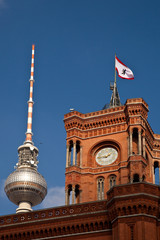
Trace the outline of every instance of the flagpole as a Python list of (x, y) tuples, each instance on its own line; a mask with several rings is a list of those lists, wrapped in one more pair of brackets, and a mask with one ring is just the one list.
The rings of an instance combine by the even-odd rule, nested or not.
[(115, 54), (115, 84), (116, 82), (116, 52)]
[[(113, 106), (117, 105), (116, 104), (115, 100), (116, 96), (116, 66), (115, 68), (115, 76), (114, 83), (113, 96), (114, 96), (113, 101)], [(116, 53), (115, 55), (115, 67), (116, 65)]]

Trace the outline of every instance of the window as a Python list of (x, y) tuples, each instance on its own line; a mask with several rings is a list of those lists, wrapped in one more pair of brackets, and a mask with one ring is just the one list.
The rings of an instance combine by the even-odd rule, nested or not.
[(80, 142), (78, 141), (76, 141), (76, 165), (79, 166), (80, 166)]
[(73, 142), (72, 139), (69, 143), (69, 149), (66, 151), (68, 151), (67, 160), (66, 159), (67, 163), (66, 165), (69, 166), (75, 165), (79, 166), (80, 164), (80, 143), (79, 141)]
[(133, 144), (132, 153), (133, 155), (138, 154), (138, 129), (134, 129), (133, 132)]
[(113, 175), (111, 176), (110, 176), (109, 180), (110, 188), (116, 185), (116, 177), (117, 176)]
[(105, 178), (101, 177), (99, 179), (98, 177), (97, 184), (97, 190), (98, 200), (103, 200), (104, 198), (104, 179)]
[(73, 141), (71, 140), (69, 144), (69, 166), (73, 165)]
[(140, 180), (139, 179), (139, 175), (138, 174), (134, 174), (133, 178), (133, 182), (139, 182)]
[(154, 183), (158, 185), (159, 185), (159, 164), (156, 160), (154, 163)]

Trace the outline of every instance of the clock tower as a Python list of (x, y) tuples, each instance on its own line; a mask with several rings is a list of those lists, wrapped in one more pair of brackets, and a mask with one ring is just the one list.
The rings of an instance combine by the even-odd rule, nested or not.
[[(103, 109), (99, 111), (84, 114), (74, 110), (64, 116), (65, 129), (67, 134), (66, 145), (66, 160), (65, 199), (66, 205), (70, 204), (93, 201), (107, 199), (107, 193), (113, 186), (137, 182), (144, 182), (155, 183), (155, 169), (160, 159), (160, 154), (155, 152), (156, 142), (160, 142), (160, 136), (154, 134), (147, 120), (148, 114), (148, 105), (142, 98), (128, 99), (124, 105), (121, 104), (116, 84), (116, 81), (111, 87), (112, 93), (111, 100), (109, 105), (105, 105)], [(155, 157), (157, 162), (155, 165)]]

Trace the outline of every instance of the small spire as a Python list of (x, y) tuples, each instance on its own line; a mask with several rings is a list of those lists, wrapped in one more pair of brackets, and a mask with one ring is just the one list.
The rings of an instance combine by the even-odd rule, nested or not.
[(115, 78), (113, 86), (110, 82), (110, 89), (113, 90), (109, 106), (111, 107), (109, 108), (114, 107), (122, 105), (121, 104), (119, 95), (117, 87), (116, 76), (116, 53), (115, 56)]
[[(117, 106), (121, 106), (120, 98), (119, 95), (117, 87), (116, 76), (116, 63), (115, 66), (115, 76), (114, 83), (112, 82), (110, 82), (110, 90), (112, 90), (112, 92), (111, 99), (109, 104), (105, 104), (105, 107), (104, 105), (103, 110), (108, 108), (112, 108)], [(115, 55), (115, 62), (116, 60), (116, 53)]]
[(34, 75), (34, 53), (35, 45), (32, 45), (32, 53), (31, 66), (31, 70), (30, 81), (29, 79), (30, 83), (30, 92), (28, 104), (28, 116), (27, 127), (26, 138), (25, 143), (28, 142), (32, 143), (32, 134), (33, 136), (32, 129), (32, 119), (33, 105), (34, 101), (33, 103), (33, 91)]
[(114, 82), (113, 86), (110, 82), (110, 88), (113, 92), (112, 93), (110, 102), (109, 106), (110, 108), (118, 106), (122, 106), (121, 105), (120, 99), (117, 87), (116, 82)]

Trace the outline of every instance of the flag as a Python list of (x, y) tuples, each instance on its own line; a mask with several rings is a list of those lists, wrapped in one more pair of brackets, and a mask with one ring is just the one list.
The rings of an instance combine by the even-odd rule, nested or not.
[(115, 67), (117, 71), (119, 77), (123, 78), (124, 79), (133, 80), (134, 78), (133, 72), (125, 65), (116, 57), (115, 58)]

